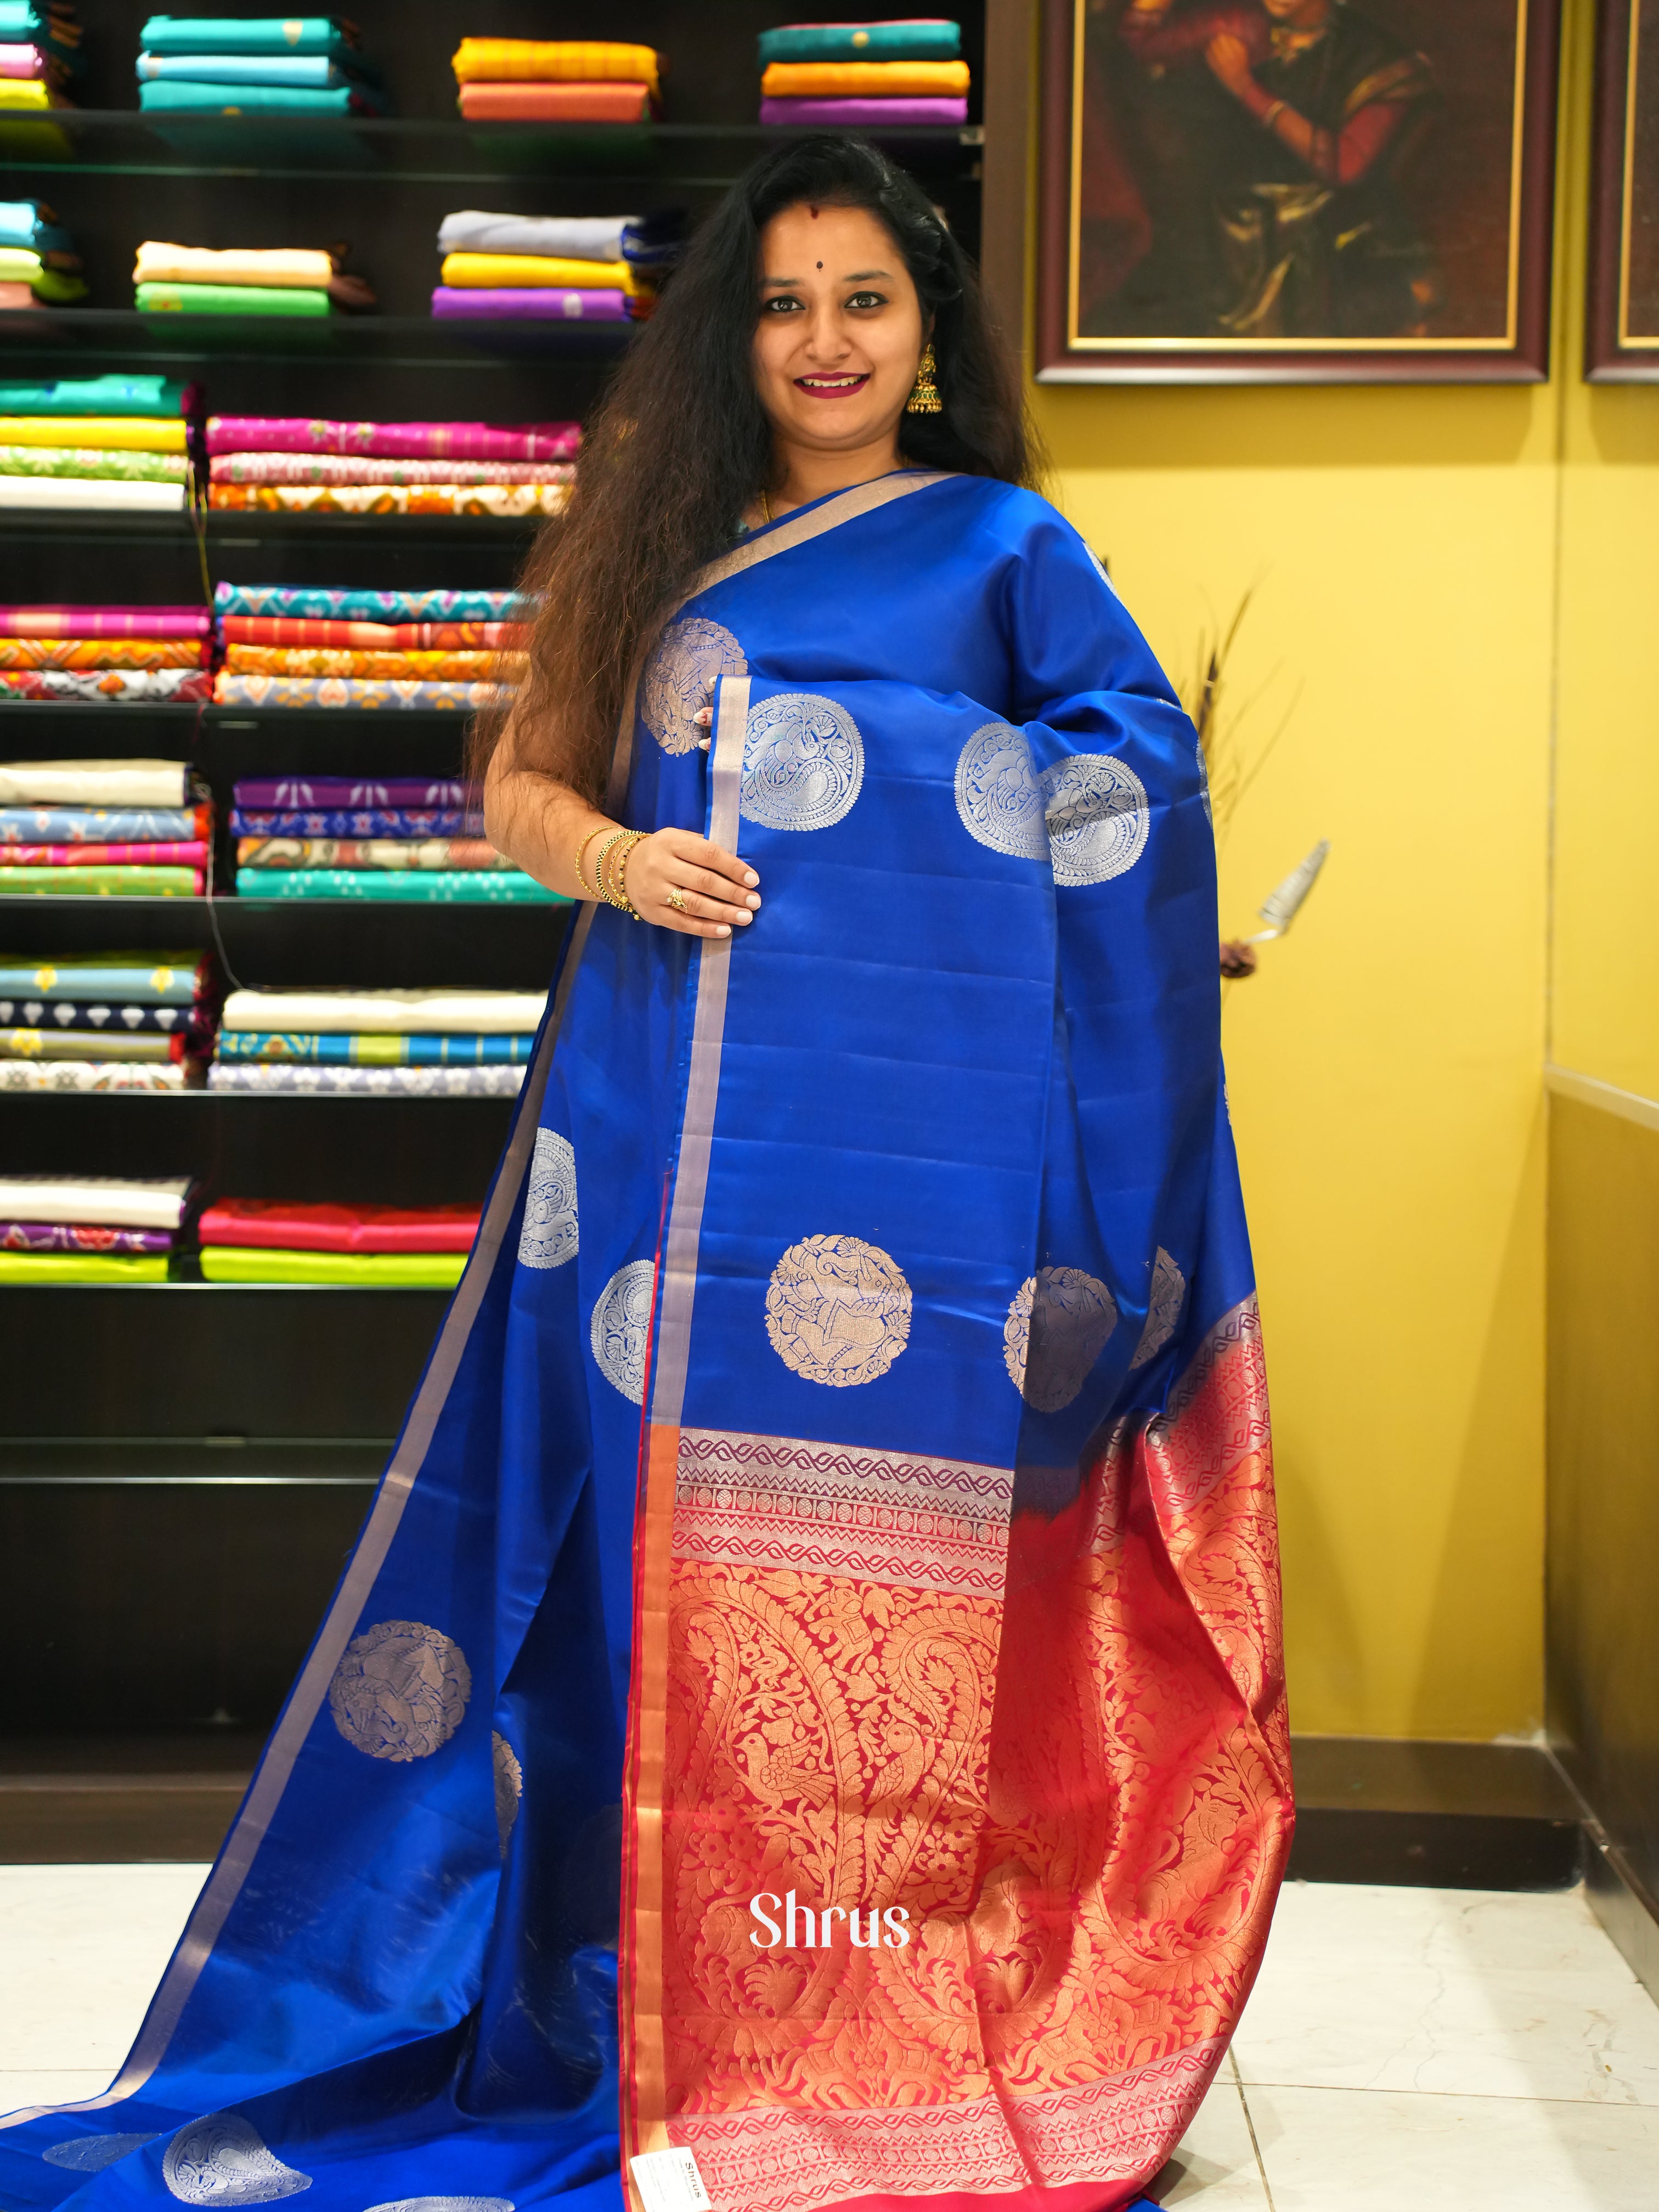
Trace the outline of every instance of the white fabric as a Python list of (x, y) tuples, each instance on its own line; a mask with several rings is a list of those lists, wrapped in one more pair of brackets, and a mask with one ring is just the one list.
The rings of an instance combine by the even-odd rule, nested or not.
[(180, 1224), (190, 1178), (136, 1180), (90, 1176), (70, 1179), (46, 1176), (13, 1176), (0, 1178), (0, 1219), (26, 1222), (174, 1230)]
[(38, 762), (15, 761), (0, 763), (0, 805), (176, 808), (190, 804), (187, 763), (149, 758), (114, 759), (88, 758)]
[(378, 990), (280, 988), (234, 991), (226, 1000), (222, 1023), (224, 1030), (289, 1034), (531, 1034), (538, 1027), (545, 1008), (545, 994), (489, 989)]
[(186, 505), (186, 486), (181, 482), (131, 481), (113, 478), (0, 476), (0, 507), (52, 508), (88, 507), (111, 510), (181, 512)]
[(621, 258), (623, 227), (638, 218), (629, 216), (588, 217), (526, 216), (468, 210), (451, 213), (443, 219), (438, 233), (438, 251), (445, 254), (455, 251), (484, 252), (615, 262)]

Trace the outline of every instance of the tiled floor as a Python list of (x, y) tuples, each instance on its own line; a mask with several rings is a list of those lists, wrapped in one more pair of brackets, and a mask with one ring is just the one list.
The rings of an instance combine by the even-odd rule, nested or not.
[[(1165, 2207), (1212, 2212), (1659, 2212), (1659, 2014), (1575, 1893), (1537, 1896), (1293, 1884), (1284, 1892), (1263, 1972), (1221, 2075), (1155, 2192)], [(205, 1869), (179, 1864), (127, 1867), (0, 1867), (0, 2109), (97, 2094), (119, 2063)]]

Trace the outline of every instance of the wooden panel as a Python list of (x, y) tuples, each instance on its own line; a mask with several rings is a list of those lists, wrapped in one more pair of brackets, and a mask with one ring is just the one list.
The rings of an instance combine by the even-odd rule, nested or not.
[(981, 238), (981, 275), (986, 295), (1012, 344), (1023, 350), (1025, 328), (1029, 156), (1035, 62), (1036, 0), (987, 0), (985, 27), (985, 137)]

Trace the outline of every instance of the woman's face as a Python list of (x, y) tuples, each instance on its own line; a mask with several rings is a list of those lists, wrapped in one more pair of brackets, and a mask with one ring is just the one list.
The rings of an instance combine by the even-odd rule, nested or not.
[(855, 450), (892, 436), (915, 383), (924, 335), (920, 301), (896, 241), (885, 225), (866, 210), (800, 204), (781, 210), (762, 232), (759, 278), (760, 307), (754, 343), (755, 380), (762, 404), (777, 433), (787, 442), (823, 451)]

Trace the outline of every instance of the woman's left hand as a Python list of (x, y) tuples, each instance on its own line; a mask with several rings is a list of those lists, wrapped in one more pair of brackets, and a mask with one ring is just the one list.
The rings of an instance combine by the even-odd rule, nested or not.
[(1212, 38), (1205, 48), (1204, 58), (1218, 81), (1237, 97), (1247, 98), (1255, 87), (1249, 51), (1245, 40), (1235, 33), (1223, 32)]

